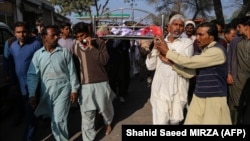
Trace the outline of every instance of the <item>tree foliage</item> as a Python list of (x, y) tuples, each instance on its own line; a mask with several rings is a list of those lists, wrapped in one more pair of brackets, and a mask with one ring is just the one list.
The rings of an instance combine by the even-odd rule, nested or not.
[(169, 15), (172, 11), (176, 11), (180, 13), (184, 12), (185, 11), (184, 15), (190, 17), (191, 15), (193, 20), (194, 19), (200, 17), (207, 19), (211, 18), (211, 12), (215, 12), (216, 19), (219, 19), (224, 21), (224, 17), (223, 8), (228, 8), (235, 9), (235, 11), (232, 16), (232, 18), (241, 17), (247, 15), (245, 14), (250, 14), (250, 0), (232, 0), (228, 1), (231, 3), (224, 4), (228, 6), (226, 7), (222, 7), (222, 2), (226, 2), (225, 1), (219, 0), (147, 0), (148, 5), (156, 5), (156, 11), (160, 13), (165, 13), (163, 14)]
[(93, 5), (93, 1), (85, 0), (49, 0), (52, 4), (53, 5), (59, 7), (58, 11), (55, 12), (57, 12), (64, 15), (69, 14), (71, 14), (73, 12), (79, 13), (83, 12), (87, 12), (91, 5)]
[[(205, 17), (205, 18), (209, 17), (211, 12), (213, 9), (213, 5), (212, 1), (208, 0), (204, 1), (204, 0), (167, 0), (147, 0), (148, 4), (153, 4), (153, 2), (156, 6), (156, 11), (162, 13), (169, 15), (170, 13), (174, 11), (180, 13), (181, 13), (187, 16), (192, 17), (192, 19), (194, 19), (198, 17)], [(185, 14), (183, 13), (185, 10)]]
[[(183, 14), (187, 17), (189, 17), (192, 19), (200, 18), (211, 19), (211, 13), (214, 12), (217, 19), (224, 19), (223, 10), (223, 8), (221, 4), (221, 0), (146, 0), (149, 5), (155, 5), (155, 9), (157, 13), (156, 15), (152, 15), (151, 17), (155, 22), (153, 23), (160, 23), (161, 19), (161, 15), (165, 15), (165, 19), (167, 19), (168, 15), (172, 12), (177, 12)], [(94, 12), (97, 16), (101, 16), (105, 13), (106, 15), (110, 14), (108, 13), (109, 7), (108, 9), (107, 5), (109, 2), (109, 0), (105, 0), (103, 4), (100, 4), (100, 0), (49, 0), (54, 6), (59, 7), (57, 12), (63, 15), (69, 15), (73, 12), (78, 14), (81, 15), (89, 15), (92, 20), (93, 16), (92, 12)], [(229, 3), (232, 3), (231, 7), (239, 7), (239, 9), (237, 9), (237, 14), (232, 15), (235, 16), (240, 17), (246, 15), (250, 10), (250, 0), (233, 0)]]
[(95, 11), (97, 16), (101, 15), (105, 12), (106, 12), (108, 8), (107, 7), (108, 2), (109, 4), (109, 0), (106, 0), (104, 4), (103, 5), (98, 2), (101, 0), (48, 0), (53, 4), (51, 5), (59, 7), (59, 10), (57, 12), (63, 15), (69, 15), (74, 12), (80, 15), (89, 15), (92, 20), (93, 16), (91, 8), (94, 7)]

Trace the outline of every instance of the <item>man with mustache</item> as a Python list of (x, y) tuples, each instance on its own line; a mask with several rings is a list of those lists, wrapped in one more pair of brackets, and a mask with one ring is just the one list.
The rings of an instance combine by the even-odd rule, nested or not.
[[(58, 40), (59, 34), (57, 27), (53, 25), (48, 25), (43, 28), (41, 32), (41, 36), (43, 41), (43, 47), (36, 51), (33, 57), (28, 70), (27, 75), (27, 80), (29, 96), (29, 101), (30, 105), (35, 109), (34, 114), (38, 117), (40, 116), (45, 117), (49, 117), (51, 121), (51, 130), (55, 140), (58, 141), (69, 141), (68, 122), (68, 117), (71, 105), (73, 103), (77, 100), (78, 96), (77, 94), (80, 86), (78, 80), (74, 63), (72, 55), (66, 48), (58, 46)], [(39, 87), (41, 95), (38, 98), (35, 93)]]
[(221, 45), (217, 42), (218, 38), (218, 32), (217, 28), (215, 24), (210, 22), (205, 22), (198, 25), (196, 32), (196, 36), (197, 44), (201, 50), (201, 54), (192, 56), (190, 57), (184, 56), (174, 51), (170, 50), (169, 45), (167, 45), (163, 39), (159, 37), (155, 37), (154, 41), (155, 43), (155, 47), (159, 50), (161, 55), (161, 59), (168, 63), (170, 59), (174, 64), (177, 64), (184, 68), (197, 69), (196, 84), (193, 96), (188, 111), (184, 124), (232, 124), (230, 114), (229, 108), (227, 102), (227, 80), (228, 67), (227, 62), (226, 49)]
[[(183, 111), (187, 103), (187, 98), (189, 83), (189, 78), (194, 77), (194, 70), (191, 70), (192, 74), (187, 77), (183, 77), (177, 69), (177, 68), (181, 68), (177, 65), (173, 65), (171, 62), (167, 63), (161, 60), (161, 56), (159, 50), (154, 47), (151, 52), (146, 59), (146, 65), (148, 70), (155, 70), (154, 77), (152, 82), (151, 91), (151, 95), (150, 100), (152, 107), (153, 120), (153, 124), (161, 124), (165, 125), (168, 124), (175, 125), (180, 124), (184, 117), (184, 113)], [(184, 56), (193, 56), (193, 41), (188, 38), (182, 38), (181, 35), (184, 30), (184, 23), (185, 19), (184, 19), (183, 15), (177, 14), (171, 17), (169, 21), (168, 28), (169, 33), (163, 41), (165, 43), (171, 48), (169, 49), (179, 53)]]

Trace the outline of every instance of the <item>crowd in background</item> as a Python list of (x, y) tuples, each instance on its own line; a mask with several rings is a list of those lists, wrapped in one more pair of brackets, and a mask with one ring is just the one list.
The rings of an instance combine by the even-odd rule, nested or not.
[(250, 17), (245, 17), (234, 20), (230, 23), (223, 25), (219, 19), (200, 23), (185, 19), (181, 14), (170, 15), (169, 20), (164, 29), (161, 37), (157, 36), (152, 39), (131, 39), (101, 38), (107, 35), (120, 35), (124, 33), (114, 29), (117, 25), (103, 25), (98, 27), (95, 34), (92, 30), (91, 24), (80, 22), (74, 25), (64, 23), (58, 26), (52, 25), (44, 25), (39, 21), (35, 21), (34, 28), (30, 28), (23, 22), (16, 22), (13, 30), (15, 37), (8, 39), (5, 43), (4, 51), (6, 80), (11, 81), (10, 89), (20, 91), (19, 104), (20, 120), (23, 115), (26, 119), (26, 126), (23, 137), (23, 141), (32, 141), (40, 118), (50, 118), (52, 133), (57, 141), (69, 140), (67, 120), (71, 104), (77, 102), (80, 108), (82, 119), (82, 137), (84, 141), (93, 141), (97, 133), (95, 129), (95, 120), (99, 114), (103, 117), (107, 136), (112, 130), (112, 123), (114, 115), (113, 101), (116, 97), (121, 102), (126, 102), (131, 76), (140, 77), (140, 81), (146, 81), (151, 90), (150, 102), (152, 106), (152, 124), (174, 125), (187, 124), (249, 124), (249, 105), (250, 49)]

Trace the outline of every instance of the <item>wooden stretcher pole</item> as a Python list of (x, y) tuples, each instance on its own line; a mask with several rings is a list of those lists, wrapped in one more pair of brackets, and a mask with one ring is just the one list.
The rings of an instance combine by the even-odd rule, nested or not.
[(96, 35), (96, 18), (97, 17), (93, 16), (92, 21), (92, 26), (93, 34)]
[(161, 25), (162, 29), (162, 33), (164, 33), (165, 22), (165, 18), (164, 14), (162, 14), (161, 19), (162, 19), (161, 22), (162, 22)]

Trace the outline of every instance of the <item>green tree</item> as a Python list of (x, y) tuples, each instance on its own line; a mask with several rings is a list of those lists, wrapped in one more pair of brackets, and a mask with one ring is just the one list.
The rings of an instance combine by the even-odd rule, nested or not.
[[(208, 0), (169, 0), (147, 0), (148, 4), (155, 4), (156, 6), (156, 11), (168, 15), (172, 12), (174, 11), (185, 15), (187, 16), (188, 13), (189, 17), (191, 14), (192, 19), (194, 19), (198, 17), (208, 18), (209, 17), (211, 12), (213, 9), (213, 5), (212, 1)], [(183, 13), (184, 11), (185, 13), (185, 14)]]
[[(63, 15), (69, 15), (73, 13), (76, 13), (80, 15), (84, 15), (85, 14), (90, 16), (90, 19), (94, 18), (92, 12), (91, 7), (94, 7), (97, 17), (101, 15), (108, 10), (107, 5), (109, 2), (109, 0), (106, 0), (103, 5), (98, 2), (101, 0), (48, 0), (53, 4), (51, 5), (56, 6), (60, 8), (55, 12), (57, 12)], [(97, 20), (98, 22), (98, 19)]]

